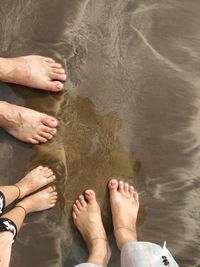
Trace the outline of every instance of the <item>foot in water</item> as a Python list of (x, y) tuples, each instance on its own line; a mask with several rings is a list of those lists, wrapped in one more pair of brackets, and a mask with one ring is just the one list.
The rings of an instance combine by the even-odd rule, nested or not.
[(18, 84), (34, 88), (57, 92), (63, 90), (63, 83), (67, 77), (65, 71), (60, 64), (56, 63), (53, 59), (40, 56), (36, 55), (28, 55), (30, 56), (25, 56), (14, 58), (0, 58), (0, 80), (5, 82)]
[(80, 195), (73, 206), (73, 219), (76, 226), (80, 232), (86, 243), (89, 251), (89, 255), (88, 262), (89, 263), (97, 264), (103, 266), (107, 266), (108, 262), (110, 258), (111, 254), (110, 248), (108, 244), (105, 230), (102, 221), (100, 208), (97, 202), (96, 197), (94, 191), (90, 190), (86, 190), (84, 196)]
[(55, 188), (51, 186), (23, 199), (22, 201), (18, 202), (19, 203), (15, 206), (20, 206), (24, 208), (27, 214), (30, 213), (44, 210), (49, 209), (55, 206), (57, 199), (57, 192), (55, 192)]
[(112, 216), (113, 223), (115, 236), (118, 247), (120, 251), (124, 245), (129, 242), (136, 241), (137, 239), (136, 228), (136, 224), (137, 216), (139, 208), (139, 200), (138, 193), (133, 189), (135, 188), (127, 183), (122, 182), (124, 181), (119, 181), (119, 182), (115, 179), (110, 179), (108, 186), (110, 194), (110, 201)]
[(0, 101), (0, 127), (4, 128), (7, 132), (19, 140), (25, 142), (29, 143), (34, 144), (44, 143), (53, 138), (57, 131), (56, 128), (58, 124), (57, 120), (53, 117), (47, 115), (27, 108), (10, 104), (6, 102)]

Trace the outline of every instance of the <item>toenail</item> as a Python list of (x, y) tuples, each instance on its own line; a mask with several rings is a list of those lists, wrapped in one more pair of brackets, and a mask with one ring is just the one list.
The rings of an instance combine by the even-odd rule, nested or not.
[(52, 129), (51, 133), (54, 134), (56, 133), (56, 129)]
[(57, 84), (57, 89), (61, 90), (62, 89), (62, 85), (61, 84)]
[(116, 183), (115, 181), (111, 181), (111, 185), (113, 186), (117, 184)]

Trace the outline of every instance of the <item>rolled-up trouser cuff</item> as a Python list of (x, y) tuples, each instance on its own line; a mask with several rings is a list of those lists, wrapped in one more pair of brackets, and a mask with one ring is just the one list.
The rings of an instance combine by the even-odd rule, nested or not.
[[(169, 251), (165, 246), (163, 248), (153, 243), (147, 242), (139, 242), (136, 241), (128, 243), (122, 248), (121, 253), (121, 267), (151, 267), (149, 266), (160, 267), (168, 266), (173, 267), (178, 267), (178, 265)], [(168, 265), (164, 264), (164, 262), (169, 263)]]

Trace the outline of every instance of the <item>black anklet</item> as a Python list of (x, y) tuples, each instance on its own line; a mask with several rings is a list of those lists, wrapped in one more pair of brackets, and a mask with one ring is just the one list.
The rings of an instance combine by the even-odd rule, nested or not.
[(7, 231), (11, 232), (14, 236), (13, 240), (14, 239), (16, 239), (17, 233), (17, 228), (14, 222), (11, 220), (7, 218), (0, 218), (0, 232), (4, 232)]
[(5, 198), (4, 194), (0, 191), (0, 217), (3, 212), (5, 207)]

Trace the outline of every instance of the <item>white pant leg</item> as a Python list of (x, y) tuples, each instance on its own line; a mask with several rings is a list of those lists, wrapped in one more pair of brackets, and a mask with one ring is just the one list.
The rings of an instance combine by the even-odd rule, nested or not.
[(0, 267), (8, 267), (10, 262), (11, 251), (13, 240), (13, 234), (10, 232), (6, 231), (1, 233), (0, 234)]
[[(163, 267), (167, 266), (174, 267), (179, 267), (178, 265), (169, 251), (166, 247), (162, 248), (160, 246), (153, 243), (147, 242), (137, 242), (135, 241), (133, 242), (128, 243), (122, 248), (121, 253), (121, 267)], [(168, 261), (171, 265), (166, 265), (164, 264), (162, 256), (165, 256)]]
[(73, 267), (104, 267), (102, 266), (90, 263), (84, 263), (80, 264)]

